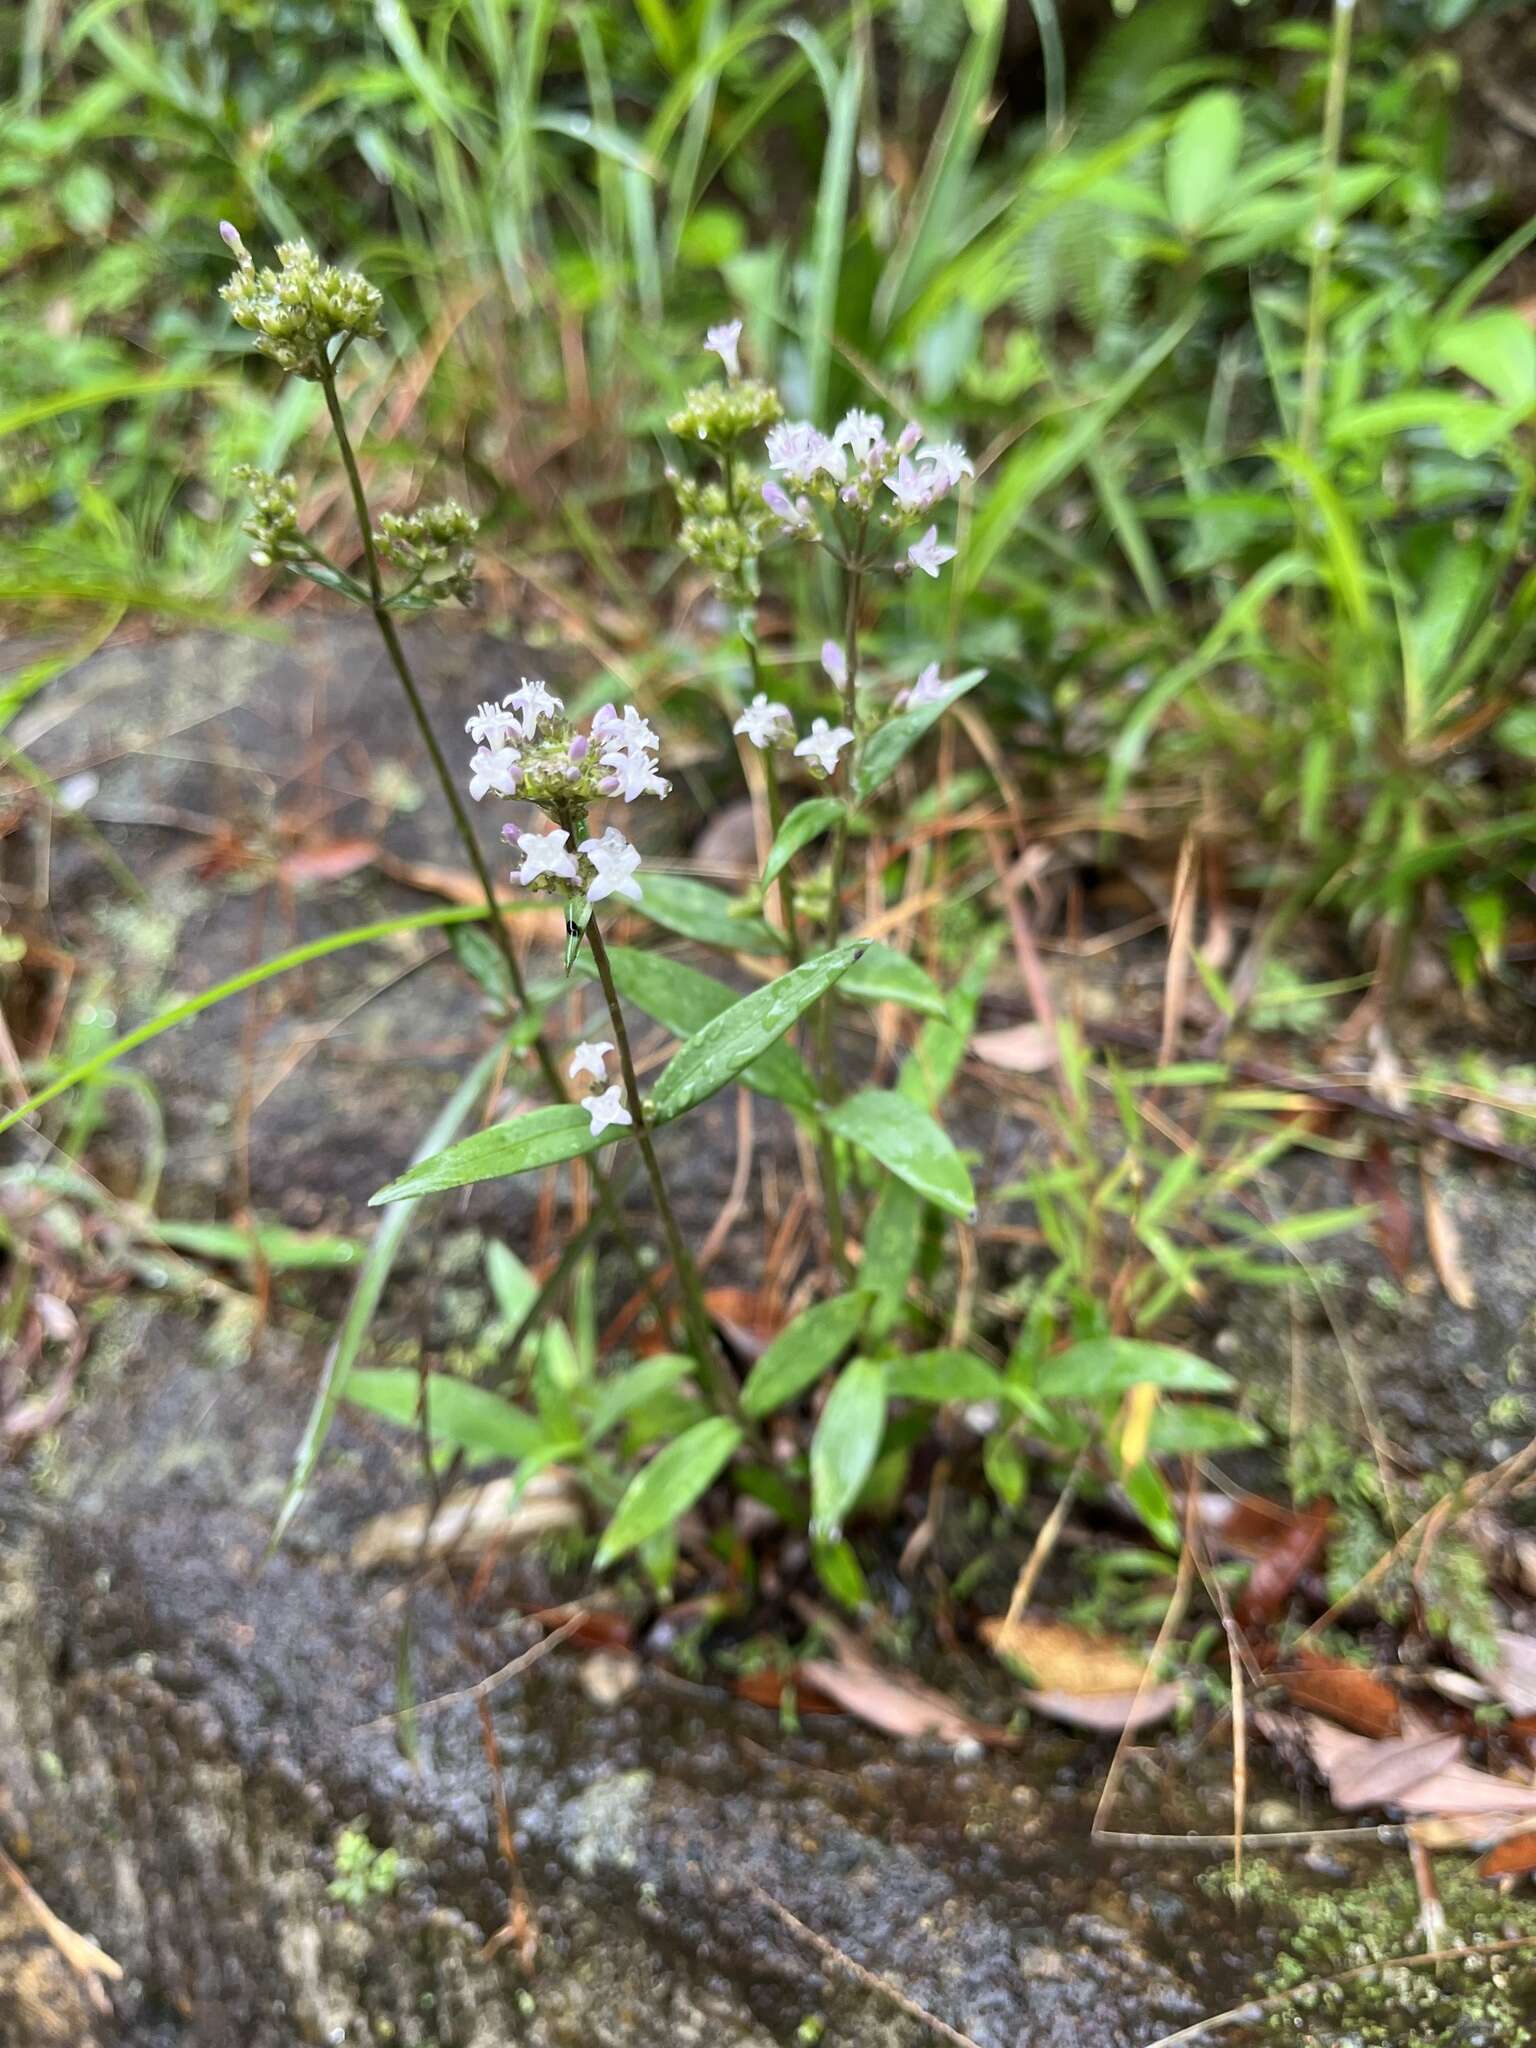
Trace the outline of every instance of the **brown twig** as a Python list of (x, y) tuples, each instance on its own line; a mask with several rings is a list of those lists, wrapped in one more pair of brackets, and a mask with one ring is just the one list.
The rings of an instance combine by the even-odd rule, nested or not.
[(469, 1686), (384, 1714), (358, 1726), (358, 1733), (376, 1732), (393, 1726), (407, 1716), (418, 1720), (457, 1704), (482, 1702), (503, 1684), (531, 1668), (581, 1627), (588, 1618), (587, 1610), (579, 1609), (558, 1627), (499, 1669)]

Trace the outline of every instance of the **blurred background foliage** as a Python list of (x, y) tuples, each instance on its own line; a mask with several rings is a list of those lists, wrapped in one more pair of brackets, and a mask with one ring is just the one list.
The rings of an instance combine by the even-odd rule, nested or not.
[[(1215, 0), (902, 0), (793, 8), (783, 0), (284, 0), (278, 5), (187, 0), (0, 4), (0, 605), (29, 631), (0, 686), (0, 733), (23, 700), (139, 609), (167, 619), (232, 617), (249, 588), (232, 466), (293, 467), (323, 521), (331, 489), (305, 461), (316, 393), (250, 365), (215, 293), (228, 268), (216, 224), (231, 218), (262, 261), (271, 240), (300, 234), (386, 291), (390, 342), (348, 364), (377, 500), (407, 506), (428, 486), (461, 493), (484, 517), (485, 612), (493, 626), (564, 639), (669, 689), (700, 673), (691, 630), (709, 618), (670, 536), (665, 417), (706, 364), (697, 347), (707, 321), (742, 314), (749, 366), (777, 378), (794, 413), (868, 402), (968, 444), (979, 470), (956, 574), (903, 611), (903, 632), (964, 665), (988, 665), (988, 714), (1025, 796), (1171, 837), (1195, 814), (1229, 833), (1249, 884), (1296, 908), (1330, 905), (1394, 972), (1429, 908), (1462, 981), (1506, 977), (1529, 949), (1536, 576), (1530, 568), (1536, 361), (1531, 315), (1536, 54), (1525, 0), (1361, 0), (1358, 8)], [(789, 589), (765, 624), (786, 650), (819, 639), (807, 590)]]

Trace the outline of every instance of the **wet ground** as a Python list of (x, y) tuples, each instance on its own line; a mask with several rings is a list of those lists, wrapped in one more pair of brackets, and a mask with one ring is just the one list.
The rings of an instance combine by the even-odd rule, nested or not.
[[(559, 1652), (494, 1695), (493, 1723), (517, 1870), (506, 1861), (480, 1716), (462, 1703), (424, 1720), (410, 1761), (389, 1725), (403, 1667), (421, 1699), (459, 1688), (504, 1663), (527, 1638), (492, 1621), (464, 1622), (442, 1583), (355, 1573), (344, 1560), (361, 1521), (420, 1490), (411, 1450), (382, 1425), (347, 1417), (288, 1545), (263, 1559), (343, 1279), (307, 1285), (236, 1365), (206, 1311), (134, 1290), (112, 1306), (91, 1348), (83, 1396), (33, 1473), (0, 1494), (5, 1629), (0, 1655), (0, 1820), (51, 1906), (125, 1964), (110, 2018), (52, 2000), (70, 2042), (256, 2048), (315, 2042), (490, 2048), (491, 2043), (909, 2044), (941, 2037), (923, 2011), (985, 2048), (1135, 2048), (1243, 1997), (1267, 1950), (1260, 1924), (1199, 1884), (1213, 1852), (1090, 1842), (1108, 1746), (1034, 1725), (1023, 1748), (961, 1759), (822, 1720), (787, 1736), (771, 1714), (655, 1670), (616, 1706), (593, 1705), (576, 1656)], [(61, 943), (97, 968), (119, 1028), (294, 942), (433, 902), (371, 863), (341, 878), (271, 877), (294, 849), (367, 836), (400, 862), (461, 867), (367, 628), (325, 626), (282, 648), (198, 635), (107, 653), (77, 673), (24, 736), (48, 773), (67, 779), (146, 894), (128, 907), (86, 838), (30, 831), (4, 842), (7, 884), (44, 889)], [(304, 1228), (367, 1229), (367, 1197), (402, 1164), (484, 1033), (464, 978), (431, 933), (332, 957), (199, 1018), (140, 1054), (170, 1147), (158, 1213), (225, 1217), (239, 1204)], [(1341, 1326), (1401, 1448), (1488, 1458), (1500, 1450), (1495, 1399), (1522, 1370), (1536, 1297), (1536, 1201), (1507, 1171), (1460, 1170), (1447, 1193), (1478, 1275), (1478, 1307), (1459, 1311), (1431, 1286), (1384, 1293), (1369, 1248), (1344, 1252), (1329, 1315), (1281, 1302), (1212, 1317), (1220, 1354), (1283, 1385), (1304, 1354), (1317, 1385), (1352, 1398), (1337, 1356)], [(513, 1181), (465, 1196), (402, 1264), (379, 1331), (440, 1348), (472, 1338), (487, 1309), (477, 1247), (498, 1234), (523, 1251), (541, 1226), (532, 1185)], [(1118, 1826), (1150, 1835), (1222, 1834), (1232, 1817), (1224, 1740), (1167, 1739), (1128, 1774)], [(536, 664), (503, 643), (425, 631), (418, 646), (453, 759), (466, 710)], [(734, 1111), (723, 1103), (683, 1141), (690, 1198), (715, 1215), (734, 1169)], [(154, 1138), (140, 1098), (122, 1095), (95, 1150), (118, 1193), (135, 1192)], [(395, 1886), (353, 1901), (329, 1897), (339, 1838), (349, 1828), (406, 1859)], [(1262, 1826), (1327, 1822), (1288, 1782), (1255, 1788)], [(1027, 1141), (982, 1104), (967, 1108), (976, 1139), (1005, 1169)], [(520, 1883), (538, 1943), (529, 1969), (496, 1936)], [(37, 1997), (0, 2040), (50, 2041)], [(635, 834), (652, 851), (683, 827), (676, 804)], [(788, 1153), (788, 1135), (759, 1104), (753, 1143)], [(997, 1684), (958, 1659), (946, 1682)]]

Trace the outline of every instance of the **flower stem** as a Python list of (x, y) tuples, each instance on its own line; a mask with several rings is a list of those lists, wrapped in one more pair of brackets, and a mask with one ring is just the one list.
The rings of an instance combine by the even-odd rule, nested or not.
[[(320, 382), (348, 481), (364, 557), (368, 606), (406, 698), (461, 840), (486, 900), (490, 930), (505, 963), (512, 994), (521, 1012), (531, 1008), (527, 986), (478, 837), (429, 718), (391, 613), (386, 607), (384, 586), (364, 487), (335, 384), (334, 366)], [(605, 1185), (598, 1183), (598, 1199), (664, 1329), (669, 1325), (637, 1247)], [(532, 1037), (533, 1050), (546, 1085), (557, 1102), (571, 1099), (548, 1038), (541, 1027)]]
[(726, 1414), (740, 1416), (736, 1382), (717, 1342), (709, 1320), (698, 1270), (684, 1240), (663, 1179), (645, 1113), (622, 1010), (596, 915), (587, 924), (586, 935), (607, 1003), (619, 1057), (629, 1111), (679, 1287), (689, 1336), (701, 1369), (706, 1374), (717, 1406)]
[(1321, 408), (1326, 351), (1327, 300), (1335, 238), (1337, 234), (1336, 183), (1342, 148), (1355, 0), (1334, 0), (1329, 62), (1322, 130), (1318, 206), (1313, 229), (1297, 441), (1304, 453), (1311, 453), (1316, 441)]

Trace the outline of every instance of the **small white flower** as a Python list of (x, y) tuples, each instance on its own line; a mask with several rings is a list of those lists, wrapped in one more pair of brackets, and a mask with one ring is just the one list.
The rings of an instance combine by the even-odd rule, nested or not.
[(522, 735), (527, 739), (533, 739), (543, 718), (558, 715), (563, 709), (562, 699), (549, 691), (543, 679), (530, 679), (523, 677), (518, 689), (508, 694), (503, 703), (519, 712)]
[(730, 380), (737, 380), (741, 375), (738, 349), (743, 323), (739, 318), (728, 323), (710, 327), (707, 331), (704, 344), (705, 350), (718, 355)]
[(915, 707), (945, 701), (952, 685), (941, 679), (938, 661), (927, 666), (920, 674), (907, 696), (909, 706)]
[(569, 881), (579, 880), (579, 874), (574, 857), (567, 849), (568, 833), (561, 827), (542, 833), (524, 832), (519, 835), (517, 850), (522, 858), (522, 868), (512, 871), (511, 879), (516, 883), (527, 885), (547, 876)]
[(793, 720), (786, 706), (768, 699), (764, 693), (759, 692), (742, 712), (733, 725), (733, 733), (746, 737), (753, 746), (761, 750), (783, 743), (794, 736)]
[(822, 646), (820, 656), (821, 665), (826, 675), (839, 690), (846, 686), (848, 675), (846, 656), (843, 648), (835, 640), (827, 639)]
[(856, 463), (865, 464), (874, 452), (883, 446), (885, 438), (885, 423), (880, 416), (854, 408), (850, 410), (839, 423), (832, 438), (835, 446), (848, 448)]
[(913, 543), (908, 549), (907, 558), (913, 568), (919, 570), (936, 579), (943, 565), (955, 557), (956, 549), (938, 543), (936, 526), (931, 524), (919, 541)]
[(589, 1114), (591, 1134), (597, 1135), (610, 1126), (629, 1126), (633, 1124), (633, 1117), (623, 1101), (619, 1085), (613, 1084), (600, 1094), (591, 1095), (585, 1098), (582, 1105)]
[(466, 721), (465, 732), (477, 745), (498, 749), (504, 748), (510, 739), (522, 737), (520, 724), (516, 713), (505, 704), (499, 706), (490, 700), (479, 704), (476, 712)]
[(595, 872), (586, 892), (589, 903), (595, 904), (612, 895), (620, 895), (635, 901), (641, 900), (641, 890), (634, 877), (640, 865), (640, 854), (615, 827), (609, 827), (600, 838), (590, 838), (581, 842), (579, 851), (587, 856)]
[(792, 485), (805, 486), (823, 471), (839, 483), (845, 480), (847, 472), (846, 456), (808, 421), (780, 422), (768, 431), (766, 449), (770, 467), (781, 472)]
[(514, 794), (521, 774), (520, 756), (514, 748), (481, 746), (471, 760), (470, 795), (478, 803), (489, 791), (508, 798)]
[(955, 489), (963, 476), (975, 477), (974, 465), (960, 444), (952, 442), (941, 444), (925, 444), (917, 451), (917, 462), (932, 467), (942, 490), (947, 491)]
[(840, 753), (854, 738), (853, 732), (845, 726), (829, 727), (826, 718), (817, 717), (813, 722), (810, 735), (798, 742), (794, 749), (795, 756), (809, 759), (826, 774), (830, 775), (835, 771)]
[(926, 509), (936, 494), (932, 474), (919, 470), (910, 457), (903, 455), (900, 459), (895, 475), (885, 478), (886, 487), (892, 492), (901, 511), (910, 515)]
[(588, 1077), (598, 1082), (606, 1081), (605, 1056), (613, 1050), (612, 1041), (583, 1042), (576, 1045), (568, 1071), (570, 1078), (575, 1079)]
[(626, 705), (622, 714), (616, 714), (611, 705), (602, 708), (592, 721), (592, 731), (603, 751), (603, 760), (608, 761), (610, 750), (656, 752), (659, 748), (659, 738), (647, 721), (630, 705)]
[(626, 803), (631, 803), (649, 793), (664, 799), (670, 792), (671, 784), (657, 774), (654, 761), (644, 752), (614, 748), (605, 750), (602, 759), (608, 773), (600, 787), (607, 793), (620, 796)]

